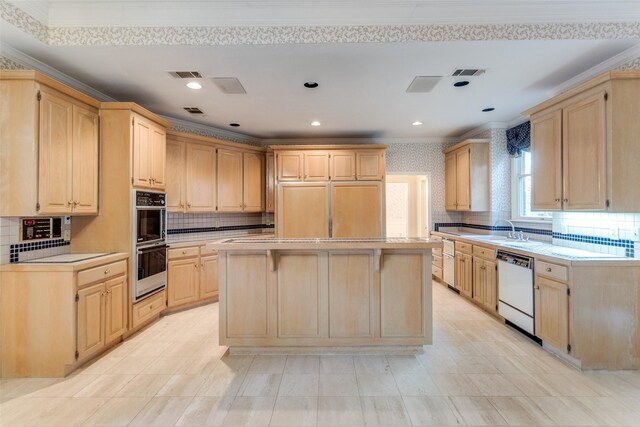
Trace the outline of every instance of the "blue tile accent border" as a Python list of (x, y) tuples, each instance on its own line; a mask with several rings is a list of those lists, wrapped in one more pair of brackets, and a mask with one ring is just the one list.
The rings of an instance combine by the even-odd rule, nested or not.
[(13, 244), (10, 245), (10, 263), (15, 263), (19, 262), (19, 253), (32, 251), (50, 248), (70, 245), (70, 241), (67, 241), (63, 239), (54, 239), (52, 240), (46, 240), (42, 241)]
[(200, 227), (188, 228), (170, 229), (166, 231), (168, 235), (197, 233), (214, 232), (229, 231), (246, 230), (255, 229), (274, 228), (274, 224), (255, 224), (253, 225), (227, 226), (213, 227)]
[[(544, 230), (521, 227), (515, 227), (515, 231), (521, 231), (525, 233), (552, 236), (552, 238), (607, 246), (625, 248), (625, 256), (633, 258), (635, 255), (635, 248), (633, 240), (615, 240), (608, 238), (574, 234), (565, 234), (548, 230)], [(461, 227), (493, 231), (510, 231), (512, 227), (504, 226), (490, 226), (477, 224), (455, 223), (434, 223), (434, 230), (438, 232), (440, 227)]]

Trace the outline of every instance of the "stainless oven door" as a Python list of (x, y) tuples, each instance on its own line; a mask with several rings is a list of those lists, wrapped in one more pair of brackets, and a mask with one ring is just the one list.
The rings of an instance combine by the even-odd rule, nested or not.
[(134, 293), (134, 301), (137, 301), (166, 287), (167, 269), (167, 244), (143, 247), (137, 249), (135, 270), (136, 274)]
[(136, 245), (147, 244), (158, 242), (163, 242), (165, 239), (166, 208), (143, 208), (137, 207), (135, 213), (135, 218), (136, 220), (135, 227)]

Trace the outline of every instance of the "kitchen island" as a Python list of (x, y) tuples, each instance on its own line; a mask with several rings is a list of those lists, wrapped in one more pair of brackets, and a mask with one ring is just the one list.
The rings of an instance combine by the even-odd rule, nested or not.
[(423, 239), (231, 239), (206, 245), (219, 252), (220, 318), (220, 344), (229, 346), (232, 353), (296, 352), (301, 353), (326, 352), (417, 352), (432, 339), (431, 249), (441, 247), (442, 243)]

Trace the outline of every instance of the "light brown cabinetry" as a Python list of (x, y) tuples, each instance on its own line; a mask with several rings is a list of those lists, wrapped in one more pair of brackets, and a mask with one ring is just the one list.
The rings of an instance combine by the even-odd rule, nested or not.
[(636, 212), (640, 209), (640, 187), (628, 183), (640, 181), (640, 170), (634, 166), (640, 162), (640, 151), (634, 139), (640, 130), (637, 114), (640, 110), (640, 72), (606, 72), (523, 113), (531, 116), (532, 188), (532, 210), (544, 210)]
[(304, 172), (303, 181), (329, 181), (329, 153), (325, 151), (310, 151), (304, 153)]
[[(432, 251), (432, 276), (439, 280), (443, 280), (443, 252), (442, 248), (433, 248)], [(438, 242), (442, 242), (442, 237), (434, 235), (430, 235), (428, 239)]]
[(0, 216), (61, 215), (94, 215), (98, 213), (98, 135), (99, 131), (98, 102), (39, 73), (31, 71), (3, 71), (0, 76), (0, 97), (4, 113), (0, 119), (0, 148), (4, 154), (0, 159)]
[(135, 329), (155, 318), (167, 307), (166, 300), (166, 293), (164, 290), (149, 297), (148, 297), (132, 306), (132, 314), (131, 327)]
[(195, 246), (186, 248), (169, 249), (168, 256), (167, 299), (168, 307), (174, 307), (196, 302), (218, 296), (218, 258), (216, 252), (206, 252), (203, 247)]
[(362, 183), (343, 183), (332, 183), (331, 188), (331, 236), (336, 238), (361, 237), (382, 237), (382, 191), (380, 182)]
[(333, 181), (349, 181), (356, 180), (356, 156), (355, 152), (347, 150), (343, 150), (339, 151), (330, 151), (330, 179)]
[(218, 161), (217, 165), (218, 183), (218, 210), (224, 212), (237, 212), (241, 211), (252, 212), (258, 212), (263, 209), (264, 179), (264, 156), (260, 154), (224, 149), (218, 149)]
[(265, 211), (270, 213), (274, 212), (275, 206), (275, 157), (272, 152), (266, 154), (266, 183), (265, 206)]
[(277, 212), (278, 236), (282, 238), (324, 238), (329, 237), (329, 183), (284, 183), (278, 185), (278, 207)]
[(534, 288), (535, 290), (534, 298), (535, 308), (535, 324), (536, 336), (557, 349), (564, 352), (568, 352), (569, 336), (569, 305), (568, 286), (566, 284), (537, 275)]
[(212, 212), (216, 210), (216, 149), (212, 146), (194, 143), (186, 143), (168, 138), (167, 143), (167, 150), (166, 173), (168, 178), (166, 189), (168, 202), (167, 207), (172, 212)]
[(153, 122), (141, 116), (134, 114), (132, 122), (133, 130), (133, 186), (160, 190), (164, 189), (165, 185), (166, 133), (165, 129), (157, 125)]
[(497, 298), (497, 271), (495, 262), (474, 256), (473, 259), (473, 297), (474, 301), (490, 312), (497, 312), (498, 299)]
[(480, 139), (469, 139), (445, 150), (445, 209), (460, 211), (486, 211), (490, 209), (490, 196), (489, 145), (488, 140)]
[(461, 292), (459, 293), (469, 298), (472, 298), (473, 292), (473, 259), (472, 255), (462, 252), (456, 250), (455, 255), (455, 272), (456, 288)]
[(301, 181), (303, 177), (303, 152), (283, 152), (276, 154), (277, 164), (277, 181)]
[(385, 167), (385, 159), (384, 150), (376, 151), (356, 151), (356, 180), (367, 180), (378, 181), (384, 179)]

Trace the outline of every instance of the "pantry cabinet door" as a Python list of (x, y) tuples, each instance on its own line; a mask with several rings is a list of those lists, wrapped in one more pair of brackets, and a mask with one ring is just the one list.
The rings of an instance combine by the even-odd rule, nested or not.
[(216, 150), (214, 146), (188, 143), (186, 146), (185, 174), (186, 178), (185, 186), (186, 198), (186, 212), (211, 212), (215, 211), (216, 203)]
[(471, 210), (471, 183), (470, 179), (471, 163), (470, 148), (468, 147), (456, 152), (456, 198), (457, 210)]
[(73, 132), (73, 105), (70, 101), (42, 89), (40, 104), (40, 115), (39, 168), (38, 198), (40, 207), (38, 214), (71, 214), (73, 205), (72, 192), (73, 154), (72, 150)]
[(265, 188), (264, 181), (264, 155), (246, 152), (243, 155), (243, 210), (247, 212), (259, 212), (263, 210), (264, 202), (264, 192)]
[(563, 109), (563, 160), (564, 210), (606, 210), (606, 112), (605, 91), (578, 100)]
[(331, 185), (331, 237), (338, 238), (368, 238), (382, 237), (382, 190), (380, 182), (360, 183), (336, 183)]
[(98, 144), (99, 126), (99, 120), (97, 112), (73, 104), (73, 171), (72, 175), (73, 213), (78, 214), (98, 214), (99, 162)]
[(298, 184), (286, 183), (278, 185), (278, 206), (277, 211), (278, 219), (278, 237), (283, 238), (329, 238), (329, 185), (325, 183), (302, 183)]

